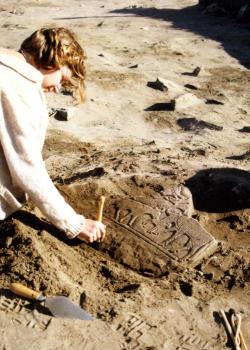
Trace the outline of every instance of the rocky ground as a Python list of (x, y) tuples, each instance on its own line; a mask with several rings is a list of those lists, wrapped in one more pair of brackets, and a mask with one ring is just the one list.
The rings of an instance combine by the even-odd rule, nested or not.
[[(249, 347), (250, 308), (249, 269), (250, 235), (250, 144), (249, 140), (250, 122), (249, 94), (250, 80), (249, 25), (228, 17), (203, 13), (195, 0), (125, 0), (89, 1), (69, 0), (63, 4), (59, 1), (0, 1), (0, 38), (1, 46), (17, 49), (21, 41), (31, 32), (44, 25), (66, 26), (75, 30), (87, 51), (87, 103), (75, 109), (73, 119), (62, 121), (52, 115), (44, 149), (44, 157), (49, 172), (56, 186), (77, 211), (89, 217), (96, 217), (100, 194), (107, 197), (103, 220), (107, 225), (107, 236), (104, 242), (88, 245), (77, 240), (71, 241), (46, 221), (38, 209), (30, 203), (11, 218), (1, 224), (0, 247), (0, 318), (1, 350), (24, 349), (95, 349), (220, 350), (234, 347), (227, 334), (219, 312), (222, 308), (227, 314), (235, 310), (242, 318), (242, 331)], [(51, 295), (66, 295), (94, 316), (94, 322), (75, 321), (53, 318), (44, 307), (13, 296), (8, 289), (11, 282), (20, 282)], [(48, 94), (49, 108), (66, 108), (72, 105), (72, 96)], [(178, 232), (184, 233), (179, 240)], [(199, 241), (199, 232), (204, 239)]]

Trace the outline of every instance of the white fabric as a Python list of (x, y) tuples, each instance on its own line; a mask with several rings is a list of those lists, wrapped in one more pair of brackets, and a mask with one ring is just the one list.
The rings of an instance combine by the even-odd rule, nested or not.
[(64, 231), (71, 239), (81, 232), (85, 224), (85, 220), (83, 216), (76, 213), (71, 206), (68, 205), (58, 191), (49, 177), (42, 156), (42, 151), (48, 119), (45, 97), (41, 87), (43, 76), (39, 71), (29, 64), (21, 57), (16, 56), (0, 51), (0, 96), (1, 100), (0, 113), (0, 220), (4, 219), (21, 207), (28, 196), (43, 213), (51, 223)]

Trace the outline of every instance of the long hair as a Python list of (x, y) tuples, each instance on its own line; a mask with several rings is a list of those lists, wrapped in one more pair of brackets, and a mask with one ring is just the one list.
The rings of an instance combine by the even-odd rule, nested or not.
[(78, 94), (78, 98), (79, 102), (83, 102), (85, 99), (85, 86), (84, 82), (86, 73), (84, 62), (86, 58), (85, 52), (79, 43), (75, 35), (71, 30), (61, 27), (56, 28), (42, 28), (36, 31), (23, 41), (21, 45), (20, 50), (31, 55), (37, 68), (52, 69), (59, 69), (65, 65), (72, 71), (72, 77), (68, 83), (65, 84), (72, 86)]

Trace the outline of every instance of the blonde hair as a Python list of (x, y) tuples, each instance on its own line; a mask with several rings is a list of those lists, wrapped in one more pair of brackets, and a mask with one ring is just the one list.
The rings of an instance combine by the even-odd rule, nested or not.
[(85, 99), (85, 86), (84, 82), (86, 73), (84, 62), (86, 58), (85, 52), (77, 40), (75, 35), (71, 30), (61, 27), (56, 28), (42, 28), (36, 31), (23, 41), (19, 50), (23, 51), (31, 56), (37, 68), (50, 69), (59, 69), (63, 66), (67, 66), (72, 72), (72, 77), (67, 84), (74, 88), (75, 92), (77, 92), (79, 102), (83, 102)]

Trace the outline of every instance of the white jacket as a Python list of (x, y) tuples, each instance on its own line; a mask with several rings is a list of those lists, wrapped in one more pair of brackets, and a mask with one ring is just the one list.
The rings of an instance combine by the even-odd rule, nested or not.
[(48, 175), (42, 156), (42, 151), (48, 119), (45, 97), (41, 87), (43, 77), (40, 72), (20, 57), (8, 54), (4, 51), (0, 51), (0, 96), (1, 100), (0, 111), (0, 220), (4, 219), (17, 210), (21, 208), (28, 196), (33, 202), (43, 213), (51, 223), (64, 231), (71, 239), (81, 232), (85, 223), (85, 219), (82, 215), (78, 215), (65, 201), (56, 188)]

